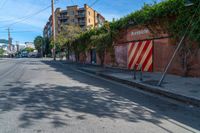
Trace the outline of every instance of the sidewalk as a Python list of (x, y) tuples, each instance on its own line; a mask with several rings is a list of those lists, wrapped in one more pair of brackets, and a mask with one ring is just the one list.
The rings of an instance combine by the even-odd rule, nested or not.
[(133, 72), (127, 70), (108, 68), (103, 68), (98, 66), (86, 65), (82, 65), (78, 64), (78, 69), (82, 71), (100, 76), (109, 79), (116, 81), (121, 83), (130, 85), (146, 91), (158, 94), (170, 98), (187, 103), (198, 106), (200, 106), (200, 78), (191, 78), (189, 77), (187, 78), (179, 76), (171, 75), (167, 75), (161, 87), (158, 87), (157, 84), (160, 78), (162, 73), (149, 73), (147, 72), (143, 73), (143, 79), (141, 82), (139, 72), (137, 72), (137, 78), (135, 81), (133, 77)]

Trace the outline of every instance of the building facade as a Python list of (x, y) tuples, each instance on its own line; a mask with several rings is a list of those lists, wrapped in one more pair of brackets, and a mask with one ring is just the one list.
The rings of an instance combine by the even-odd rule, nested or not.
[(32, 42), (25, 42), (25, 46), (26, 48), (30, 48), (35, 49), (34, 43)]
[[(134, 69), (138, 70), (142, 69), (142, 71), (149, 72), (163, 72), (168, 64), (177, 46), (177, 41), (171, 36), (168, 33), (164, 32), (155, 35), (144, 25), (138, 25), (140, 26), (135, 26), (120, 30), (118, 37), (113, 44), (114, 50), (114, 59), (111, 56), (113, 53), (109, 53), (109, 51), (105, 51), (104, 60), (104, 65), (108, 66), (112, 66), (120, 68), (132, 70)], [(188, 67), (187, 76), (200, 77), (200, 49), (193, 55), (188, 56), (187, 63), (186, 61)], [(178, 51), (167, 73), (184, 76), (186, 71), (185, 72), (184, 63), (185, 59), (181, 53), (181, 51)], [(92, 64), (94, 63), (100, 65), (101, 61), (98, 55), (94, 50), (86, 51), (86, 58), (83, 53), (80, 56), (80, 62), (85, 63)], [(196, 48), (198, 44), (194, 43), (192, 47)]]
[[(62, 25), (76, 25), (81, 27), (82, 29), (97, 28), (102, 26), (105, 20), (105, 18), (99, 13), (90, 7), (86, 4), (81, 8), (76, 5), (72, 6), (68, 6), (67, 8), (63, 10), (59, 8), (58, 7), (55, 11), (55, 32), (57, 36), (61, 31), (62, 29), (61, 30)], [(49, 38), (52, 36), (52, 16), (50, 16), (48, 21), (45, 26), (43, 32), (43, 36)]]
[(6, 56), (14, 54), (17, 52), (17, 46), (13, 44), (9, 44), (9, 41), (5, 39), (0, 39), (0, 48), (4, 50), (5, 52), (4, 51), (4, 56)]

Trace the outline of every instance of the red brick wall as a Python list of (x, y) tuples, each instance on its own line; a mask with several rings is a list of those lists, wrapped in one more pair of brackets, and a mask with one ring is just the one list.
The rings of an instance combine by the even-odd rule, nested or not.
[(128, 44), (126, 43), (122, 45), (117, 45), (113, 48), (115, 48), (115, 59), (116, 63), (115, 63), (118, 67), (127, 68), (127, 64), (128, 58), (127, 57), (127, 53), (128, 47), (127, 49)]
[(193, 66), (191, 72), (190, 70), (189, 75), (195, 76), (196, 77), (200, 77), (200, 50), (199, 50), (197, 55), (195, 59), (194, 60), (196, 61), (192, 62)]
[[(105, 54), (104, 61), (104, 65), (112, 66), (113, 65), (111, 57), (109, 52), (106, 51)], [(96, 55), (97, 60), (96, 60), (98, 65), (102, 64), (101, 63), (101, 61), (98, 55), (98, 52)]]
[[(117, 41), (116, 41), (114, 46), (115, 54), (115, 63), (113, 64), (109, 53), (107, 52), (106, 51), (104, 63), (106, 65), (112, 65), (123, 68), (127, 68), (127, 64), (128, 58), (127, 56), (128, 44), (129, 41), (135, 41), (148, 39), (152, 39), (153, 36), (152, 36), (150, 32), (147, 32), (141, 35), (137, 34), (136, 35), (137, 31), (141, 31), (145, 29), (140, 27), (141, 28), (135, 27), (137, 28), (132, 28), (124, 30), (121, 31)], [(172, 41), (173, 40), (169, 38), (155, 39), (154, 37), (153, 41), (154, 45), (153, 56), (153, 71), (156, 72), (163, 72), (171, 57), (176, 47), (176, 43)], [(183, 69), (180, 56), (177, 54), (175, 58), (172, 63), (168, 73), (176, 74), (179, 75), (183, 75)], [(189, 76), (196, 76), (200, 77), (200, 50), (197, 55), (194, 59), (192, 63), (192, 69), (188, 72)], [(86, 63), (91, 63), (91, 58), (90, 51), (89, 51), (85, 54), (87, 55), (86, 59)], [(162, 35), (155, 37), (157, 38), (167, 36), (167, 34), (162, 34)], [(100, 64), (100, 60), (97, 53), (97, 64)], [(83, 59), (81, 56), (81, 61), (83, 61)]]
[[(135, 34), (138, 31), (144, 30), (146, 28), (140, 28), (136, 27), (135, 29), (133, 28), (125, 30), (123, 30), (120, 34), (119, 38), (116, 42), (115, 49), (116, 62), (117, 66), (122, 67), (126, 67), (127, 69), (127, 47), (128, 42), (133, 41), (137, 41), (141, 40), (150, 39), (153, 37), (150, 32), (147, 32), (143, 34), (139, 35)], [(153, 61), (153, 71), (156, 72), (163, 72), (170, 59), (177, 45), (171, 38), (164, 38), (162, 39), (153, 39), (154, 41)], [(168, 72), (169, 73), (180, 75), (183, 75), (184, 73), (179, 54), (177, 54), (171, 65), (171, 66)], [(192, 63), (192, 69), (188, 72), (189, 76), (196, 76), (200, 77), (200, 50), (195, 58)], [(155, 37), (157, 38), (162, 37), (166, 37), (169, 35), (165, 34), (163, 34), (162, 35)]]
[(89, 50), (87, 53), (86, 51), (86, 63), (91, 63), (91, 54)]
[[(172, 56), (174, 51), (175, 51), (176, 46), (173, 44), (171, 42), (169, 38), (164, 38), (166, 39), (160, 39), (154, 40), (154, 44), (153, 61), (154, 71), (159, 72), (165, 71), (164, 70), (169, 62)], [(172, 63), (172, 64), (169, 70), (170, 73), (178, 74), (182, 74), (182, 70), (180, 62), (180, 59), (178, 55), (177, 55)]]
[[(174, 44), (176, 43), (170, 40), (172, 39), (169, 38), (164, 39), (154, 40), (154, 71), (159, 72), (165, 71), (164, 70), (165, 68), (169, 62), (177, 45)], [(180, 56), (178, 52), (174, 59), (168, 72), (168, 73), (180, 75), (184, 75), (184, 69), (183, 71), (182, 61)], [(191, 63), (192, 68), (191, 69), (188, 73), (189, 76), (200, 76), (200, 50), (195, 58), (194, 57)]]

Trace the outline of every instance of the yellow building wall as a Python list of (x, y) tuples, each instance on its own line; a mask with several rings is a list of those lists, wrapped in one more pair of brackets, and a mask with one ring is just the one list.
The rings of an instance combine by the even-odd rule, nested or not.
[(96, 13), (93, 9), (86, 5), (85, 4), (86, 16), (86, 21), (85, 19), (86, 23), (86, 26), (89, 27), (94, 28), (95, 26), (96, 18), (95, 20)]

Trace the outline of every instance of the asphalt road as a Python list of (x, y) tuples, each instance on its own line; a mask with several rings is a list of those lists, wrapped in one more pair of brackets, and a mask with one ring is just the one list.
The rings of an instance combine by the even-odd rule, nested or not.
[(186, 105), (167, 99), (162, 98), (154, 95), (139, 91), (133, 88), (86, 74), (76, 71), (76, 67), (69, 64), (63, 64), (45, 59), (0, 59), (0, 133), (195, 133), (200, 132), (200, 109)]

